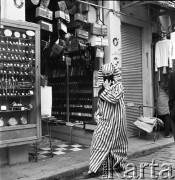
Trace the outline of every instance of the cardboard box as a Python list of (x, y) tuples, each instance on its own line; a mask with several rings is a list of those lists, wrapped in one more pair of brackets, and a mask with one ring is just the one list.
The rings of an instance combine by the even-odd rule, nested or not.
[(92, 47), (93, 46), (101, 46), (102, 45), (102, 41), (101, 37), (97, 36), (94, 36), (94, 35), (90, 37), (89, 40), (88, 40)]
[(65, 33), (67, 33), (67, 26), (62, 22), (58, 19), (57, 24), (58, 31), (59, 30), (61, 30)]
[(49, 10), (45, 9), (41, 7), (37, 7), (36, 10), (36, 17), (39, 18), (44, 18), (49, 20), (53, 20), (53, 12)]
[(69, 14), (67, 14), (62, 11), (55, 11), (55, 18), (60, 18), (64, 20), (69, 23), (70, 22), (70, 18)]
[(98, 48), (97, 47), (96, 53), (96, 57), (99, 58), (104, 58), (104, 51)]
[(80, 29), (76, 29), (75, 32), (75, 36), (79, 38), (86, 39), (87, 41), (89, 33), (87, 31)]
[(86, 44), (83, 43), (76, 38), (72, 38), (74, 39), (71, 39), (71, 48), (70, 46), (71, 52), (75, 52), (81, 50), (85, 50), (86, 48)]
[(87, 23), (87, 16), (80, 13), (76, 13), (74, 16), (74, 21), (82, 22)]
[(109, 43), (108, 38), (105, 37), (105, 38), (102, 37), (101, 45), (104, 46), (109, 46)]
[(107, 26), (103, 24), (102, 26), (102, 24), (94, 23), (88, 23), (84, 25), (85, 29), (86, 29), (93, 35), (103, 36), (107, 36)]
[(46, 22), (42, 20), (41, 19), (38, 23), (40, 24), (40, 28), (47, 31), (52, 32), (53, 32), (53, 25), (50, 23)]

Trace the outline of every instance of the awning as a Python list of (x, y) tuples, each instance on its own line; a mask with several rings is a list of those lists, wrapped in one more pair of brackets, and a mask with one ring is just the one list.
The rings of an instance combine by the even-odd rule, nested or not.
[(134, 6), (139, 5), (149, 5), (151, 7), (156, 7), (157, 10), (158, 8), (159, 12), (158, 11), (157, 16), (164, 15), (170, 15), (175, 13), (175, 1), (157, 1), (153, 0), (155, 1), (124, 1), (125, 3), (121, 6), (121, 10)]

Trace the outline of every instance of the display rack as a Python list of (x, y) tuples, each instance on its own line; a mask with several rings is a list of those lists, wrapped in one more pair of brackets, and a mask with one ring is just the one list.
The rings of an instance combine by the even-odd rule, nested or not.
[(1, 137), (0, 140), (0, 148), (5, 147), (27, 144), (35, 142), (39, 139), (41, 135), (40, 118), (40, 55), (40, 29), (39, 25), (32, 23), (24, 22), (12, 21), (1, 19), (0, 30), (0, 121), (1, 119), (0, 128)]
[[(52, 115), (56, 117), (60, 120), (67, 121), (74, 123), (81, 123), (88, 122), (93, 120), (92, 113), (93, 115), (93, 66), (92, 61), (90, 58), (91, 51), (89, 46), (86, 51), (73, 53), (70, 53), (69, 56), (71, 59), (71, 65), (66, 69), (66, 62), (59, 61), (55, 64), (49, 65), (53, 72), (49, 71), (49, 85), (52, 86), (53, 92), (53, 98)], [(68, 80), (69, 90), (67, 95), (67, 74), (68, 74)], [(69, 108), (67, 108), (67, 99), (69, 103)], [(67, 69), (69, 72), (67, 73)]]

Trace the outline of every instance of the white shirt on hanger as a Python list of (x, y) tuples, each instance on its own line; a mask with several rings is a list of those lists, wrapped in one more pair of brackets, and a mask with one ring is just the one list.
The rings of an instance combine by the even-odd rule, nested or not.
[(175, 32), (172, 32), (170, 35), (172, 43), (173, 43), (173, 50), (172, 59), (175, 59)]
[(157, 71), (157, 68), (164, 67), (168, 67), (172, 68), (172, 59), (173, 45), (172, 41), (168, 39), (163, 40), (159, 41), (156, 43), (155, 54), (155, 71)]

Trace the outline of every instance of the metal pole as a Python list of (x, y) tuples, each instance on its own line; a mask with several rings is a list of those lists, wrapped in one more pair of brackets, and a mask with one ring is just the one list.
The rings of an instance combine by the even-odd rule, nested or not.
[(69, 121), (69, 66), (70, 65), (66, 64), (67, 71), (66, 82), (66, 111), (67, 115), (66, 113), (67, 117), (67, 119), (66, 117), (68, 123)]

